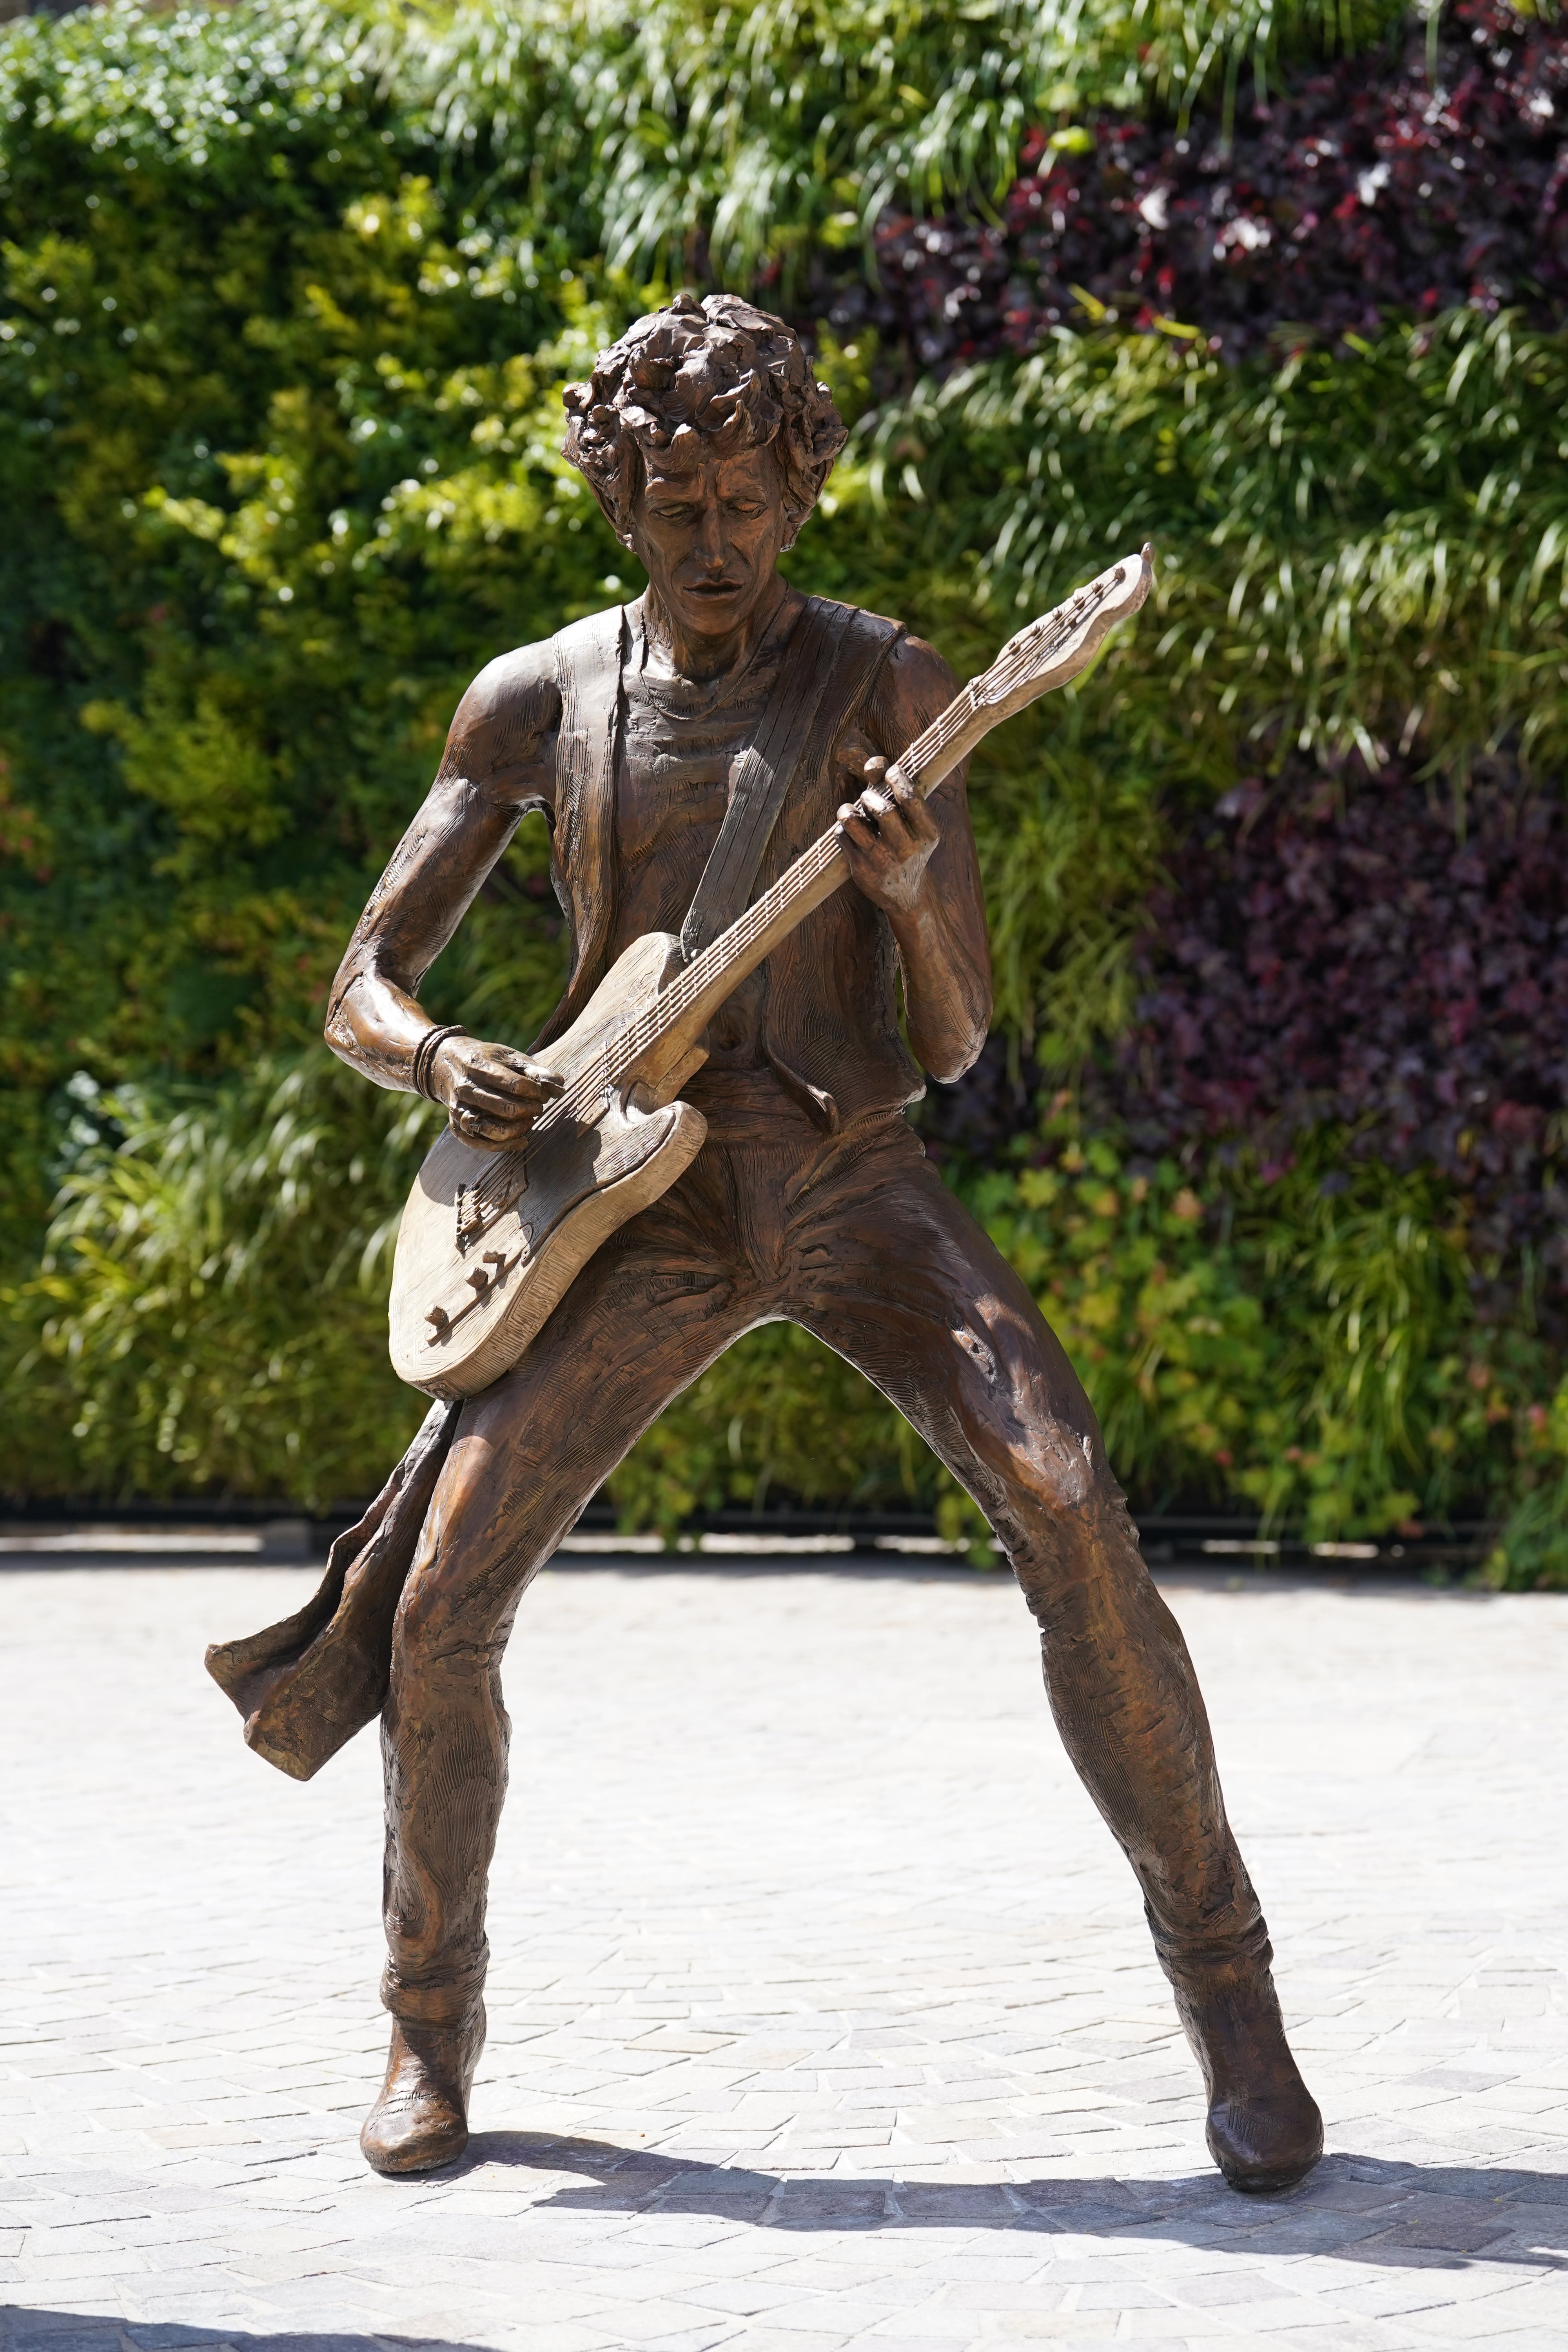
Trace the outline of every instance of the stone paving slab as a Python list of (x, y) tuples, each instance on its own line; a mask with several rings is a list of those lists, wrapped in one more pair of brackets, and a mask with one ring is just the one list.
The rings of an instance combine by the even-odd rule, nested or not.
[(962, 1571), (626, 1567), (552, 1570), (527, 1599), (505, 1675), (514, 1729), (512, 1793), (497, 1864), (490, 2020), (469, 2161), (448, 2176), (391, 2184), (364, 2170), (353, 2139), (380, 2073), (378, 1757), (367, 1735), (304, 1788), (253, 1759), (199, 1662), (204, 1645), (297, 1607), (310, 1572), (247, 1567), (0, 1571), (6, 1837), (0, 2045), (0, 2345), (8, 2352), (958, 2352), (1025, 2344), (1340, 2352), (1568, 2348), (1568, 2063), (1562, 1696), (1568, 1599), (1294, 1587), (1280, 1579), (1166, 1579), (1209, 1696), (1230, 1805), (1270, 1919), (1295, 2044), (1328, 2116), (1330, 2157), (1299, 2192), (1259, 2201), (1226, 2191), (1204, 2155), (1199, 2086), (1147, 1943), (1131, 1880), (1063, 1758), (1041, 1692), (1031, 1624), (1008, 1581)]

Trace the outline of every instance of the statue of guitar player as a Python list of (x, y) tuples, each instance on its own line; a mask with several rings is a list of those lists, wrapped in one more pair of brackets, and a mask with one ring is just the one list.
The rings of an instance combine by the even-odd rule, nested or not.
[(1207, 2084), (1209, 2148), (1236, 2189), (1274, 2190), (1299, 2180), (1321, 2153), (1321, 2119), (1287, 2047), (1258, 1903), (1227, 1823), (1203, 1702), (1181, 1633), (1149, 1578), (1086, 1394), (1023, 1284), (938, 1177), (904, 1116), (923, 1080), (956, 1081), (981, 1051), (992, 1010), (985, 922), (961, 767), (927, 803), (888, 768), (952, 698), (955, 683), (941, 656), (888, 619), (799, 594), (775, 568), (813, 509), (846, 435), (795, 335), (738, 299), (685, 297), (637, 322), (567, 394), (567, 452), (649, 579), (642, 598), (491, 662), (461, 700), (436, 782), (369, 902), (333, 987), (326, 1036), (373, 1083), (429, 1095), (470, 1145), (516, 1147), (562, 1084), (534, 1055), (430, 1023), (417, 992), (526, 813), (552, 824), (554, 883), (572, 930), (572, 976), (535, 1055), (574, 1020), (612, 960), (647, 932), (676, 932), (700, 949), (835, 820), (842, 826), (851, 877), (740, 986), (708, 1025), (705, 1061), (683, 1089), (708, 1121), (703, 1147), (675, 1185), (601, 1244), (514, 1368), (467, 1401), (438, 1405), (365, 1520), (335, 1545), (322, 1592), (297, 1619), (208, 1656), (261, 1753), (302, 1778), (379, 1709), (385, 1769), (388, 2072), (361, 2142), (378, 2171), (416, 2174), (458, 2158), (484, 2027), (486, 1886), (508, 1772), (500, 1664), (524, 1589), (644, 1429), (742, 1332), (789, 1318), (857, 1365), (903, 1412), (987, 1515), (1041, 1629), (1046, 1687), (1067, 1748), (1139, 1880), (1155, 1947)]

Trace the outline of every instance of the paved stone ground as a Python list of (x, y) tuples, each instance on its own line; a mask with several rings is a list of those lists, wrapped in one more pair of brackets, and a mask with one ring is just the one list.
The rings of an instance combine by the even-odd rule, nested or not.
[(1260, 2202), (1226, 2191), (1204, 2156), (1198, 2085), (1146, 1942), (1131, 1879), (1065, 1763), (1041, 1694), (1028, 1620), (1009, 1583), (962, 1572), (577, 1568), (547, 1573), (526, 1603), (508, 1668), (514, 1786), (497, 1869), (491, 2021), (470, 2160), (451, 2177), (394, 2185), (363, 2170), (353, 2137), (379, 2075), (377, 1757), (368, 1736), (303, 1788), (252, 1759), (199, 1663), (203, 1645), (295, 1607), (310, 1575), (285, 1569), (12, 1570), (3, 1575), (6, 1851), (0, 2044), (0, 2343), (13, 2352), (516, 2347), (516, 2352), (945, 2352), (1011, 2345), (1359, 2348), (1568, 2347), (1568, 2077), (1562, 1683), (1568, 1601), (1168, 1580), (1209, 1694), (1233, 1811), (1273, 1926), (1296, 2045), (1329, 2117), (1331, 2156), (1302, 2190)]

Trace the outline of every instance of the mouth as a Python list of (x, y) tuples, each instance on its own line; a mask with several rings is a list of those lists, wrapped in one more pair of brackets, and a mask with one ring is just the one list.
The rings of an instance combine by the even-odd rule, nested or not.
[(717, 601), (731, 597), (741, 593), (742, 583), (728, 580), (695, 583), (685, 591), (689, 595), (698, 599)]

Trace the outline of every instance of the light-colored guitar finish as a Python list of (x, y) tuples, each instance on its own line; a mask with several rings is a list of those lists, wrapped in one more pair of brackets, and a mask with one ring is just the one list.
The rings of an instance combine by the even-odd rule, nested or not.
[[(401, 1221), (389, 1310), (391, 1357), (399, 1377), (436, 1396), (451, 1398), (478, 1393), (518, 1360), (575, 1275), (610, 1233), (668, 1189), (695, 1157), (706, 1135), (707, 1121), (695, 1107), (670, 1098), (675, 1088), (607, 1080), (580, 1111), (522, 1152), (501, 1154), (469, 1145), (447, 1129), (425, 1160)], [(587, 1069), (614, 1066), (615, 1048), (670, 971), (682, 968), (680, 943), (674, 934), (648, 934), (620, 957), (573, 1026), (536, 1059), (571, 1081)], [(486, 1219), (482, 1204), (503, 1160), (523, 1161), (506, 1192), (522, 1182), (509, 1204)], [(706, 1058), (698, 1051), (679, 1067), (679, 1085)], [(460, 1218), (483, 1228), (460, 1240)]]
[[(619, 958), (571, 1029), (535, 1057), (563, 1076), (565, 1091), (547, 1105), (524, 1144), (500, 1151), (472, 1147), (447, 1130), (428, 1153), (404, 1211), (395, 1264), (389, 1319), (392, 1363), (401, 1379), (436, 1397), (476, 1395), (518, 1361), (582, 1266), (613, 1231), (673, 1185), (701, 1148), (707, 1122), (678, 1092), (706, 1058), (701, 1036), (715, 1010), (789, 932), (848, 877), (847, 857), (836, 824), (690, 964), (672, 934), (647, 934)], [(890, 771), (927, 797), (994, 726), (1086, 668), (1111, 625), (1142, 606), (1152, 581), (1151, 551), (1121, 562), (1013, 638), (984, 677), (970, 682)]]

